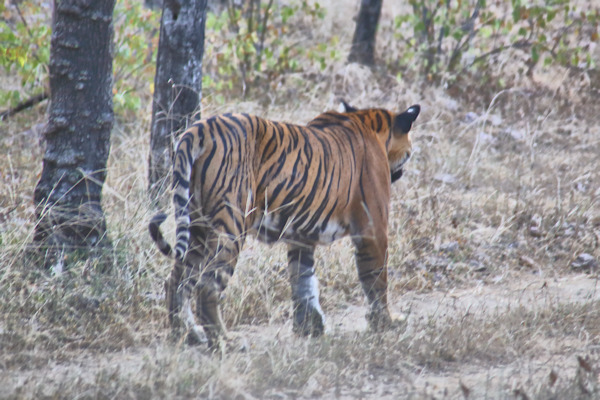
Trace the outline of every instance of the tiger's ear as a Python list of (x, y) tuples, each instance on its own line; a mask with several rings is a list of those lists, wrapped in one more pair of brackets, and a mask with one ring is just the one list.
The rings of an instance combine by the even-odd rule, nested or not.
[(404, 133), (408, 133), (412, 127), (412, 123), (416, 120), (420, 112), (420, 105), (417, 104), (410, 107), (404, 112), (396, 116), (394, 120), (394, 126), (395, 130), (398, 129)]
[(342, 100), (340, 104), (338, 109), (340, 113), (353, 112), (359, 111), (358, 110), (358, 109), (354, 107), (351, 106), (343, 100)]

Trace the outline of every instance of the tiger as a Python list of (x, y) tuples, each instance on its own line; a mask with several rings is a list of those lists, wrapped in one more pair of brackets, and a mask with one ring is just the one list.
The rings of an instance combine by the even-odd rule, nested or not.
[[(343, 102), (340, 112), (328, 111), (319, 115), (304, 126), (274, 121), (243, 113), (230, 113), (213, 116), (196, 122), (182, 134), (174, 153), (172, 177), (173, 200), (176, 225), (176, 243), (174, 249), (163, 237), (160, 227), (167, 217), (164, 213), (156, 214), (149, 223), (150, 235), (162, 253), (174, 259), (174, 266), (165, 284), (169, 324), (174, 331), (184, 325), (189, 334), (213, 347), (228, 337), (222, 317), (220, 304), (247, 235), (252, 235), (266, 243), (284, 242), (287, 246), (288, 272), (293, 308), (293, 332), (299, 335), (317, 337), (324, 333), (324, 315), (319, 300), (318, 280), (315, 275), (314, 254), (316, 246), (328, 244), (343, 237), (350, 236), (354, 246), (358, 277), (369, 305), (366, 317), (370, 328), (379, 331), (392, 325), (387, 299), (387, 237), (391, 184), (402, 176), (404, 167), (411, 156), (412, 146), (409, 132), (420, 111), (418, 103), (399, 113), (377, 108), (357, 109)], [(196, 302), (195, 315), (202, 328), (197, 325), (190, 307), (193, 295)], [(181, 320), (183, 307), (187, 312), (187, 319)]]

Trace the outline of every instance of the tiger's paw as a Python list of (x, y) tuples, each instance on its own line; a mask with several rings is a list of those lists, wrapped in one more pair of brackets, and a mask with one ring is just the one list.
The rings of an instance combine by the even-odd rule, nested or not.
[(207, 343), (208, 339), (202, 328), (196, 325), (187, 331), (186, 340), (187, 344), (192, 346), (201, 345)]
[(169, 335), (169, 340), (173, 342), (179, 342), (184, 340), (187, 345), (194, 346), (201, 345), (207, 343), (208, 339), (202, 327), (195, 324), (187, 324), (179, 318), (175, 317), (177, 318), (173, 318)]
[(225, 331), (210, 325), (204, 325), (209, 350), (215, 353), (224, 352), (227, 346), (228, 339), (228, 335)]
[(228, 335), (222, 334), (217, 335), (207, 335), (208, 349), (210, 353), (217, 356), (221, 356), (221, 357), (225, 354), (227, 350), (231, 349), (230, 341)]
[(308, 301), (301, 301), (296, 303), (294, 311), (293, 332), (299, 335), (317, 337), (322, 336), (324, 332), (324, 317), (321, 310)]
[(393, 328), (394, 323), (392, 318), (387, 308), (388, 307), (374, 307), (366, 316), (370, 329), (376, 332), (382, 332)]
[(228, 349), (234, 352), (244, 353), (250, 350), (252, 346), (248, 339), (247, 335), (240, 332), (233, 332), (229, 331), (227, 338), (228, 345)]
[(371, 311), (367, 316), (367, 318), (370, 329), (376, 332), (383, 332), (392, 330), (396, 331), (397, 330), (405, 331), (407, 324), (407, 316), (404, 315), (400, 317), (392, 317), (387, 309), (383, 310)]

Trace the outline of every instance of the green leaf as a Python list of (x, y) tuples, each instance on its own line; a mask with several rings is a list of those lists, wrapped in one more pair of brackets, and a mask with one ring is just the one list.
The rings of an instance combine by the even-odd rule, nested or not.
[(205, 29), (208, 30), (212, 30), (215, 28), (216, 22), (216, 17), (213, 12), (209, 12), (208, 14), (207, 12), (205, 23)]
[(287, 23), (288, 19), (294, 15), (296, 11), (295, 10), (295, 9), (289, 6), (283, 6), (281, 10), (281, 15), (282, 21), (284, 24)]
[(455, 40), (459, 42), (464, 36), (465, 34), (465, 32), (461, 29), (460, 28), (453, 31), (452, 36)]
[(491, 27), (487, 26), (484, 26), (480, 28), (479, 32), (484, 39), (490, 38), (493, 33), (493, 29)]
[(416, 25), (415, 24), (414, 31), (418, 33), (426, 31), (425, 30), (425, 25), (423, 21), (419, 21)]
[(532, 60), (533, 62), (537, 62), (539, 59), (539, 53), (538, 46), (532, 46), (531, 50), (531, 54)]
[(579, 64), (580, 58), (578, 54), (577, 53), (573, 53), (571, 57), (571, 65), (576, 66), (580, 65)]
[(512, 13), (513, 20), (515, 23), (521, 20), (521, 7), (519, 6), (514, 6)]
[(21, 53), (23, 54), (18, 55), (16, 60), (20, 67), (24, 67), (27, 61), (27, 57), (25, 53)]

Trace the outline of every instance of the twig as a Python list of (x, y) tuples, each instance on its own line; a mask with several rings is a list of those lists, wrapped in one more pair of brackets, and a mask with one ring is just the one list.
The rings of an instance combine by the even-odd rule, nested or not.
[(511, 48), (515, 48), (520, 49), (529, 47), (533, 44), (527, 40), (520, 40), (516, 42), (509, 45), (503, 45), (489, 51), (473, 59), (471, 63), (461, 69), (458, 75), (460, 75), (468, 69), (477, 63), (485, 59), (490, 56), (497, 54), (503, 51)]
[[(438, 40), (437, 55), (441, 54), (442, 50), (442, 42), (445, 35), (444, 36), (445, 29), (444, 31), (444, 26), (443, 23), (439, 33)], [(450, 1), (446, 1), (446, 9), (445, 22), (449, 21), (448, 20), (448, 16), (450, 8)]]
[(257, 62), (256, 69), (259, 69), (262, 59), (262, 54), (264, 49), (264, 45), (267, 28), (267, 24), (273, 2), (273, 0), (270, 0), (265, 10), (264, 17), (262, 23), (262, 29), (260, 33), (260, 40), (258, 50)]
[(25, 27), (30, 38), (33, 39), (33, 35), (19, 7), (19, 5), (17, 1), (13, 0), (12, 3), (13, 5), (16, 9), (19, 16)]
[(478, 17), (482, 2), (478, 1), (476, 5), (470, 18), (462, 24), (461, 28), (464, 32), (468, 32), (467, 37), (464, 42), (458, 41), (457, 42), (453, 50), (447, 66), (448, 70), (451, 71), (454, 69), (454, 65), (462, 51), (465, 47), (469, 45), (472, 39), (479, 30), (475, 28), (475, 22)]
[(228, 22), (230, 27), (230, 30), (238, 34), (240, 29), (238, 24), (235, 18), (235, 6), (232, 0), (227, 1)]
[(23, 110), (30, 108), (39, 103), (47, 99), (48, 97), (48, 93), (49, 92), (45, 91), (40, 94), (34, 96), (25, 101), (20, 103), (16, 106), (7, 110), (0, 112), (0, 122), (14, 115)]
[[(21, 11), (19, 7), (19, 5), (17, 1), (13, 0), (12, 3), (14, 7), (15, 7), (20, 18), (27, 32), (30, 39), (35, 43), (35, 39), (32, 32), (31, 31), (28, 24)], [(38, 63), (43, 65), (46, 64), (42, 62), (39, 58), (37, 54), (38, 47), (36, 46), (35, 45), (35, 49), (32, 55), (38, 62)]]
[[(243, 58), (240, 63), (240, 67), (241, 71), (243, 88), (242, 89), (242, 97), (246, 98), (248, 94), (248, 88), (246, 80), (248, 71), (252, 70), (251, 69), (250, 53), (244, 51)], [(249, 10), (247, 16), (247, 34), (252, 35), (255, 29), (254, 25), (255, 7), (256, 0), (251, 0), (249, 6)], [(260, 15), (260, 2), (257, 7), (256, 14)]]

